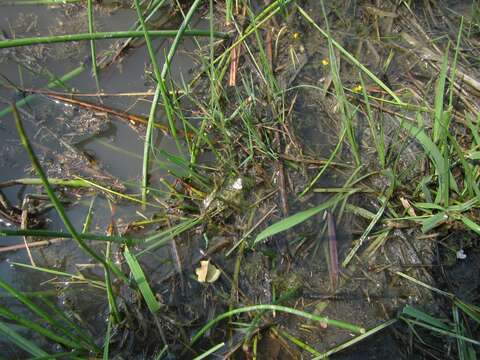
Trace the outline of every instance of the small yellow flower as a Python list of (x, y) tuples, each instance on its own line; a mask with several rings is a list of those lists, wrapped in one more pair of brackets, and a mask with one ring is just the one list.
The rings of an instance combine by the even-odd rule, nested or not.
[(322, 61), (322, 65), (326, 66), (329, 65), (329, 60), (327, 59), (323, 59)]
[(362, 86), (360, 85), (356, 85), (358, 86), (353, 87), (352, 91), (355, 93), (360, 93), (362, 90)]
[(301, 36), (299, 32), (294, 32), (292, 35), (293, 39), (296, 40), (300, 39), (300, 35)]

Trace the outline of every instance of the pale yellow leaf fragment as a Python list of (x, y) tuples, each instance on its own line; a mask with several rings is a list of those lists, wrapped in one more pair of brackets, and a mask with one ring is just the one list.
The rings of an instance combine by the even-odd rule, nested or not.
[(207, 261), (202, 261), (201, 260), (200, 265), (201, 266), (196, 269), (197, 280), (200, 282), (205, 283), (203, 282), (212, 283), (219, 279), (221, 273), (219, 269), (212, 265), (209, 260), (205, 260)]
[(407, 212), (410, 216), (415, 217), (417, 216), (412, 206), (406, 198), (402, 197), (400, 197), (400, 200), (403, 206), (407, 211)]

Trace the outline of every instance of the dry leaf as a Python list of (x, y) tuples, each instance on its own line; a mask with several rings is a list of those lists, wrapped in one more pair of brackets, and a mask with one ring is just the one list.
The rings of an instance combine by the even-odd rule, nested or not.
[(221, 273), (219, 269), (212, 265), (209, 260), (205, 261), (201, 261), (200, 263), (200, 267), (196, 269), (197, 280), (200, 282), (205, 283), (203, 282), (212, 283), (219, 279)]
[(400, 197), (400, 200), (403, 206), (407, 211), (407, 212), (410, 216), (415, 217), (417, 216), (413, 208), (407, 199), (403, 197)]

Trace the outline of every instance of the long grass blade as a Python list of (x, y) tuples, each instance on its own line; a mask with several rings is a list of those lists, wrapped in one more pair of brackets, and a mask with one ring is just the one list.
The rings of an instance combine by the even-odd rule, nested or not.
[(401, 105), (405, 105), (395, 93), (382, 81), (367, 68), (344, 48), (337, 42), (326, 32), (318, 26), (315, 22), (304, 9), (297, 5), (297, 7), (301, 15), (317, 30), (327, 39), (331, 39), (332, 45), (336, 47), (345, 57), (349, 62), (357, 67), (365, 73), (371, 79), (384, 90), (394, 99), (397, 104)]
[(310, 209), (297, 213), (271, 225), (261, 232), (257, 236), (254, 241), (254, 245), (255, 244), (271, 236), (275, 235), (279, 233), (287, 230), (305, 221), (311, 217), (333, 206), (343, 199), (347, 195), (343, 194), (334, 197), (320, 205)]
[(132, 274), (147, 305), (147, 306), (152, 314), (155, 314), (161, 307), (160, 303), (156, 300), (155, 296), (148, 283), (145, 275), (139, 263), (134, 254), (133, 255), (126, 245), (124, 252), (125, 259), (130, 268)]
[(159, 98), (161, 92), (160, 85), (157, 85), (149, 115), (145, 139), (143, 158), (142, 167), (142, 192), (141, 194), (143, 203), (146, 204), (147, 200), (149, 173), (150, 150), (155, 120), (155, 115), (157, 110), (157, 106)]
[(288, 307), (278, 305), (260, 304), (261, 305), (256, 305), (239, 308), (226, 312), (218, 316), (209, 322), (196, 333), (192, 338), (189, 345), (192, 345), (196, 342), (212, 327), (217, 323), (236, 314), (255, 311), (263, 311), (265, 310), (283, 312), (291, 314), (317, 322), (325, 326), (331, 326), (361, 334), (365, 334), (365, 329), (356, 325), (341, 321), (315, 315)]
[[(92, 67), (93, 73), (98, 91), (100, 92), (99, 76), (97, 64), (96, 49), (95, 40), (90, 40)], [(88, 24), (89, 34), (91, 35), (96, 31), (94, 31), (93, 8), (92, 0), (87, 0), (87, 10)]]
[(44, 351), (32, 342), (28, 340), (19, 334), (9, 326), (1, 321), (0, 324), (0, 333), (7, 338), (8, 338), (19, 347), (30, 354), (37, 357), (47, 357), (50, 355)]
[(79, 348), (79, 343), (55, 334), (55, 333), (33, 321), (30, 320), (18, 314), (14, 313), (8, 309), (0, 305), (0, 316), (13, 322), (19, 325), (32, 330), (45, 337), (55, 342), (59, 343), (72, 349)]
[[(43, 44), (47, 44), (77, 41), (86, 41), (101, 40), (123, 38), (135, 38), (144, 37), (144, 31), (116, 31), (114, 32), (104, 32), (84, 33), (61, 35), (42, 37), (22, 38), (8, 39), (0, 41), (0, 49), (24, 46), (29, 46)], [(153, 30), (146, 33), (151, 37), (176, 37), (180, 30)], [(210, 32), (207, 30), (184, 30), (181, 36), (210, 36)], [(224, 33), (214, 32), (214, 36), (218, 38), (224, 38), (228, 36)]]
[(438, 143), (440, 136), (442, 132), (449, 130), (445, 128), (444, 115), (444, 107), (445, 87), (447, 75), (448, 65), (448, 48), (444, 55), (442, 64), (437, 82), (435, 94), (434, 109), (435, 112), (433, 128), (433, 142)]

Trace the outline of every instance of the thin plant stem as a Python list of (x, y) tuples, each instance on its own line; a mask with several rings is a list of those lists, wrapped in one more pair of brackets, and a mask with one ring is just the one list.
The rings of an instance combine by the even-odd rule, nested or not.
[[(96, 55), (96, 49), (95, 40), (91, 39), (90, 42), (92, 64), (92, 68), (98, 92), (99, 91), (100, 92), (99, 76), (98, 71)], [(88, 25), (89, 33), (92, 34), (95, 32), (94, 29), (93, 10), (93, 7), (92, 0), (87, 0)]]
[[(145, 36), (143, 31), (116, 31), (114, 32), (104, 32), (84, 33), (38, 37), (8, 39), (0, 41), (0, 49), (24, 46), (29, 46), (43, 44), (59, 43), (64, 42), (100, 40), (122, 38), (139, 38)], [(147, 32), (150, 37), (176, 37), (180, 30), (153, 30)], [(210, 36), (210, 30), (185, 30), (182, 34), (182, 36)], [(224, 38), (227, 36), (225, 33), (215, 32), (213, 36), (220, 38)]]

